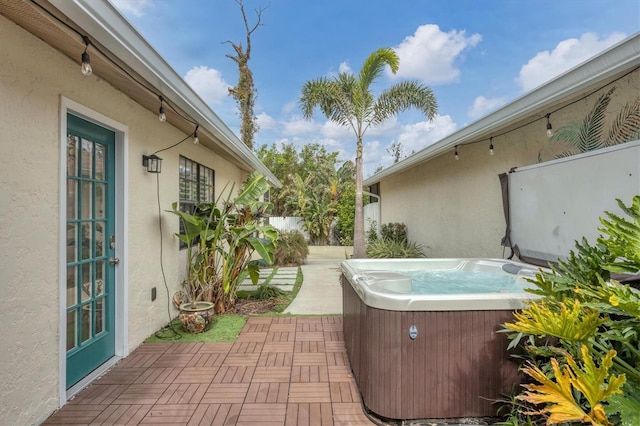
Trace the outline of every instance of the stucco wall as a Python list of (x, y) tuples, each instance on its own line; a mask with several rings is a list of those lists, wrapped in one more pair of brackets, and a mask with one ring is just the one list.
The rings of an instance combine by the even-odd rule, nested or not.
[[(0, 15), (0, 147), (0, 275), (0, 333), (2, 340), (0, 365), (0, 424), (37, 424), (45, 419), (59, 406), (59, 328), (60, 304), (58, 279), (61, 257), (59, 251), (60, 189), (60, 98), (65, 97), (120, 123), (128, 128), (128, 180), (125, 184), (128, 204), (128, 259), (122, 259), (128, 266), (128, 341), (124, 344), (131, 350), (168, 321), (167, 296), (160, 268), (160, 241), (156, 185), (156, 175), (149, 175), (141, 165), (141, 156), (171, 145), (186, 136), (167, 123), (160, 123), (155, 114), (142, 108), (128, 97), (94, 75), (86, 77), (81, 74), (77, 64)], [(164, 268), (170, 295), (177, 290), (186, 271), (184, 257), (173, 234), (178, 230), (178, 217), (165, 212), (178, 197), (178, 157), (182, 154), (216, 170), (216, 193), (230, 180), (240, 183), (247, 174), (202, 146), (187, 142), (159, 155), (164, 159), (163, 172), (159, 175), (161, 218), (163, 226)], [(151, 287), (157, 287), (158, 299), (151, 301)]]
[[(500, 242), (505, 230), (505, 222), (502, 207), (501, 191), (498, 175), (514, 168), (538, 163), (538, 154), (542, 153), (543, 160), (553, 159), (555, 154), (567, 148), (560, 146), (549, 146), (546, 130), (546, 120), (540, 120), (521, 129), (493, 139), (495, 155), (489, 156), (489, 141), (458, 147), (459, 160), (455, 160), (453, 150), (420, 165), (384, 179), (380, 184), (382, 223), (403, 222), (407, 225), (409, 239), (423, 245), (428, 257), (502, 257), (503, 251)], [(623, 105), (640, 94), (640, 72), (636, 71), (613, 84), (617, 87), (608, 109), (607, 124), (618, 113)], [(609, 85), (591, 96), (555, 113), (550, 118), (555, 130), (572, 121), (581, 120), (592, 107), (599, 96), (609, 90)]]

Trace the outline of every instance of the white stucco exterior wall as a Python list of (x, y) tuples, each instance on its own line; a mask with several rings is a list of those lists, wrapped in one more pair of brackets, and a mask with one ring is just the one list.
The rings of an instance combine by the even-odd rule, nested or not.
[[(173, 234), (178, 231), (178, 217), (166, 212), (178, 198), (178, 158), (183, 155), (215, 170), (217, 194), (228, 181), (241, 183), (247, 173), (207, 149), (188, 140), (179, 146), (159, 154), (164, 160), (161, 175), (149, 175), (141, 164), (141, 156), (172, 145), (186, 136), (168, 123), (160, 123), (155, 114), (141, 107), (126, 95), (94, 75), (86, 77), (81, 74), (77, 64), (0, 15), (0, 148), (0, 255), (0, 333), (3, 337), (0, 361), (0, 424), (37, 424), (45, 420), (60, 404), (59, 342), (65, 330), (60, 330), (60, 293), (59, 270), (64, 258), (60, 253), (60, 186), (60, 133), (61, 99), (69, 99), (118, 123), (126, 130), (127, 179), (121, 196), (128, 208), (126, 240), (117, 244), (127, 244), (128, 257), (120, 260), (126, 267), (127, 327), (126, 352), (130, 352), (168, 321), (167, 296), (160, 268), (160, 241), (156, 183), (159, 177), (161, 217), (163, 230), (164, 268), (170, 295), (178, 289), (186, 271), (184, 257)], [(151, 301), (151, 287), (157, 287), (157, 300)]]
[[(546, 133), (546, 120), (540, 120), (521, 129), (493, 139), (495, 156), (489, 156), (489, 141), (458, 147), (459, 160), (455, 160), (453, 150), (405, 171), (386, 177), (380, 182), (381, 206), (381, 223), (402, 222), (407, 225), (409, 240), (423, 244), (427, 257), (503, 257), (503, 249), (500, 244), (505, 231), (505, 223), (498, 175), (507, 172), (514, 167), (520, 167), (537, 163), (540, 151), (544, 161), (553, 159), (555, 154), (567, 148), (559, 146), (550, 147)], [(636, 71), (613, 84), (617, 87), (607, 111), (607, 124), (618, 113), (623, 105), (640, 95), (640, 72)], [(600, 95), (608, 90), (609, 85), (591, 96), (551, 115), (551, 123), (556, 130), (567, 123), (583, 119)], [(511, 254), (508, 248), (504, 256)]]

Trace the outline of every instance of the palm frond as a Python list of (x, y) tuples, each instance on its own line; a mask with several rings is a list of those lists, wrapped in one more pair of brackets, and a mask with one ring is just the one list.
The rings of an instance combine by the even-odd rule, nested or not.
[(389, 65), (394, 75), (397, 71), (399, 66), (399, 57), (392, 48), (382, 48), (373, 52), (365, 61), (359, 73), (359, 80), (363, 89), (367, 91), (372, 82), (378, 78), (382, 74), (385, 65)]
[(394, 85), (381, 93), (374, 107), (374, 111), (372, 120), (372, 124), (378, 124), (384, 121), (388, 118), (398, 113), (412, 108), (416, 108), (423, 112), (429, 120), (433, 119), (437, 112), (437, 102), (434, 94), (430, 88), (412, 81), (405, 81)]
[(637, 97), (634, 102), (626, 104), (617, 115), (612, 123), (606, 140), (604, 144), (606, 146), (610, 146), (638, 139), (640, 139), (640, 97)]

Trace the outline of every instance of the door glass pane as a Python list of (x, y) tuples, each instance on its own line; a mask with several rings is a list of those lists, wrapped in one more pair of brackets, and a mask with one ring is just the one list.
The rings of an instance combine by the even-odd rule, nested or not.
[(106, 236), (103, 231), (104, 229), (104, 223), (100, 222), (95, 222), (95, 257), (98, 258), (104, 256), (105, 238)]
[(82, 138), (82, 152), (81, 165), (82, 169), (81, 176), (87, 178), (93, 178), (93, 142)]
[(81, 331), (82, 335), (81, 341), (84, 342), (92, 337), (92, 304), (89, 304), (82, 307), (81, 312), (82, 310), (82, 320)]
[(76, 310), (67, 313), (67, 351), (74, 348), (76, 345), (77, 338), (76, 317)]
[(104, 306), (104, 300), (106, 299), (102, 298), (96, 301), (96, 312), (95, 314), (96, 318), (95, 333), (96, 335), (104, 330), (105, 315)]
[(92, 272), (91, 263), (88, 263), (81, 265), (82, 269), (82, 302), (86, 301), (91, 298), (93, 293), (92, 284)]
[(67, 179), (67, 219), (76, 219), (77, 211), (77, 181), (73, 179)]
[(78, 161), (77, 157), (78, 145), (78, 137), (73, 135), (68, 135), (67, 142), (67, 176), (77, 176), (78, 168)]
[(92, 205), (92, 183), (84, 181), (81, 184), (81, 202), (82, 204), (81, 208), (81, 212), (82, 218), (93, 218)]
[(101, 295), (105, 292), (104, 285), (104, 281), (106, 277), (105, 274), (105, 268), (106, 266), (105, 261), (96, 261), (96, 281), (95, 279), (96, 286), (96, 297)]
[(77, 267), (73, 266), (67, 266), (67, 284), (66, 288), (67, 298), (67, 307), (74, 306), (77, 302)]
[(105, 162), (104, 164), (105, 154), (105, 149), (104, 145), (96, 144), (95, 147), (95, 178), (99, 180), (103, 180), (104, 178)]
[(106, 197), (105, 184), (100, 183), (96, 183), (95, 186), (95, 218), (105, 218), (105, 199)]
[(77, 262), (77, 252), (76, 248), (77, 234), (77, 224), (73, 223), (67, 223), (67, 242), (66, 246), (67, 258), (67, 263)]
[(92, 233), (92, 222), (86, 222), (81, 224), (82, 234), (82, 238), (81, 259), (84, 260), (91, 258), (93, 236)]

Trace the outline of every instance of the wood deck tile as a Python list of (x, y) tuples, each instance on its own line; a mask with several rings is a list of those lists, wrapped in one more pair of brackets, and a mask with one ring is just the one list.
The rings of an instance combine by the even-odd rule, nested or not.
[(346, 382), (332, 382), (329, 384), (331, 397), (331, 402), (360, 402), (360, 394), (354, 381)]
[(339, 315), (334, 315), (330, 316), (325, 316), (321, 318), (323, 324), (342, 324), (343, 322), (343, 317)]
[(328, 382), (329, 380), (327, 366), (325, 365), (307, 365), (303, 366), (293, 366), (291, 370), (291, 382), (301, 383), (320, 382)]
[(200, 352), (197, 354), (195, 354), (187, 364), (186, 367), (217, 367), (221, 366), (227, 354), (225, 353), (206, 353)]
[(182, 369), (179, 375), (175, 378), (174, 383), (185, 383), (210, 384), (213, 380), (219, 369), (219, 367), (187, 367)]
[(286, 367), (278, 366), (266, 366), (262, 367), (257, 367), (252, 378), (252, 383), (271, 382), (284, 382), (289, 383), (291, 376), (291, 367), (287, 366)]
[(282, 403), (280, 404), (244, 404), (239, 414), (236, 425), (248, 425), (252, 426), (259, 425), (283, 425), (285, 421), (286, 411), (286, 404)]
[(287, 407), (287, 414), (285, 422), (285, 426), (315, 426), (313, 425), (328, 426), (333, 425), (333, 417), (331, 404), (327, 403), (289, 403)]
[(233, 345), (233, 342), (217, 342), (215, 343), (205, 343), (199, 348), (198, 353), (222, 353), (226, 354), (230, 351)]
[(291, 331), (275, 332), (272, 331), (267, 334), (266, 342), (294, 342), (295, 338), (295, 332)]
[(318, 382), (320, 383), (290, 383), (289, 396), (288, 401), (292, 403), (318, 403), (331, 402), (331, 401), (328, 383)]
[(242, 334), (268, 333), (270, 326), (270, 321), (269, 323), (265, 323), (259, 324), (248, 323), (243, 327), (241, 335)]
[(296, 330), (296, 324), (292, 322), (288, 322), (290, 323), (272, 323), (269, 328), (268, 332), (270, 333), (277, 332), (295, 332)]
[(292, 353), (282, 352), (263, 352), (260, 356), (257, 366), (292, 366), (293, 355)]
[(109, 406), (105, 404), (99, 405), (67, 405), (48, 418), (43, 424), (89, 424)]
[(328, 352), (346, 352), (346, 347), (344, 341), (325, 341), (325, 351)]
[(149, 368), (142, 374), (136, 379), (135, 383), (142, 383), (146, 384), (155, 383), (172, 383), (179, 375), (183, 368)]
[(73, 399), (69, 404), (72, 405), (86, 404), (90, 405), (103, 404), (112, 404), (119, 395), (127, 389), (129, 385), (114, 385), (92, 384)]
[(352, 372), (350, 366), (328, 366), (329, 380), (331, 382), (344, 382), (351, 381), (355, 380)]
[(344, 342), (344, 334), (342, 330), (337, 330), (335, 331), (324, 331), (324, 340), (328, 342), (331, 341), (335, 341)]
[(271, 324), (296, 324), (298, 318), (294, 317), (271, 317), (272, 321)]
[(325, 341), (304, 341), (306, 340), (301, 341), (299, 340), (295, 342), (294, 352), (311, 353), (325, 352)]
[(158, 400), (156, 405), (165, 404), (197, 404), (200, 402), (208, 388), (208, 384), (188, 383), (175, 383), (170, 385)]
[(155, 404), (169, 386), (169, 384), (132, 384), (113, 402), (117, 404), (140, 405)]
[(110, 384), (130, 384), (134, 383), (138, 376), (144, 373), (145, 369), (143, 368), (112, 368), (95, 382), (103, 385)]
[(323, 327), (321, 321), (317, 321), (319, 322), (299, 322), (297, 323), (296, 332), (321, 332), (323, 331)]
[(161, 424), (181, 424), (183, 425), (187, 423), (199, 404), (168, 404), (164, 405), (154, 406), (146, 415), (140, 424), (150, 424), (154, 425)]
[(178, 368), (186, 367), (195, 355), (188, 353), (166, 353), (158, 357), (151, 367), (155, 368), (168, 367), (180, 367)]
[(166, 342), (162, 343), (144, 343), (134, 350), (135, 352), (140, 354), (163, 353), (170, 349), (174, 343)]
[(245, 403), (286, 403), (287, 401), (289, 390), (289, 383), (258, 383), (252, 382), (250, 386), (245, 399)]
[(326, 353), (304, 353), (298, 352), (300, 353), (294, 353), (293, 360), (293, 366), (325, 365), (327, 365)]
[(215, 383), (210, 385), (202, 398), (201, 403), (210, 404), (216, 404), (227, 403), (231, 404), (236, 403), (243, 403), (249, 387), (249, 383)]
[(262, 354), (269, 352), (285, 352), (290, 353), (294, 351), (294, 341), (286, 342), (269, 342), (265, 343), (262, 350)]
[(241, 410), (242, 404), (200, 404), (192, 416), (187, 426), (229, 425), (234, 425)]
[(256, 342), (236, 341), (232, 347), (229, 353), (261, 353), (264, 343), (262, 342)]
[(238, 336), (236, 341), (239, 342), (264, 342), (266, 339), (268, 334), (265, 330), (265, 332), (243, 332)]
[(197, 353), (204, 344), (205, 343), (199, 342), (197, 343), (178, 343), (170, 347), (166, 352), (168, 354), (193, 354)]
[(369, 425), (374, 424), (363, 414), (361, 403), (332, 403), (334, 425), (338, 426), (345, 425), (353, 426), (362, 425)]
[(120, 361), (117, 365), (117, 367), (122, 368), (148, 368), (165, 352), (151, 353), (137, 352), (137, 350), (131, 354), (127, 357)]
[(247, 383), (251, 382), (252, 377), (256, 367), (230, 366), (224, 366), (219, 368), (219, 369), (213, 380), (213, 384), (228, 383)]
[(256, 366), (260, 357), (260, 353), (230, 353), (223, 362), (222, 366)]
[(346, 350), (341, 352), (331, 352), (327, 351), (326, 354), (327, 364), (331, 366), (350, 366)]
[(270, 317), (250, 316), (247, 320), (246, 324), (245, 326), (249, 325), (262, 324), (266, 324), (268, 325), (278, 318)]
[(323, 341), (325, 340), (322, 331), (300, 331), (296, 332), (296, 341)]

